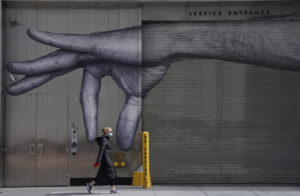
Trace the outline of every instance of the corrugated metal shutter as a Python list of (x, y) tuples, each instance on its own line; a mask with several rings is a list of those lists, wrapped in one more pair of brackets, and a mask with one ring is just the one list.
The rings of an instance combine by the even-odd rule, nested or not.
[[(172, 64), (165, 78), (154, 88), (150, 92), (143, 101), (143, 130), (150, 131), (150, 170), (153, 183), (300, 183), (300, 130), (299, 116), (300, 102), (300, 73), (266, 68), (250, 65), (233, 63), (216, 60), (191, 60)], [(143, 40), (143, 44), (147, 44), (147, 40)]]

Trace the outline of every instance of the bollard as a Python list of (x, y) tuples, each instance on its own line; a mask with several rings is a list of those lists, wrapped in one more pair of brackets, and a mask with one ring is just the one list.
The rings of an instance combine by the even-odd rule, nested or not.
[(149, 133), (146, 131), (144, 131), (142, 137), (143, 137), (142, 141), (143, 151), (142, 149), (143, 155), (143, 159), (142, 157), (143, 163), (143, 186), (144, 188), (148, 188), (152, 185), (150, 176), (149, 161)]
[(144, 131), (142, 135), (142, 165), (140, 166), (135, 170), (133, 174), (133, 178), (132, 185), (135, 186), (142, 186), (145, 188), (149, 188), (152, 184), (150, 176), (149, 161), (149, 133), (145, 131)]

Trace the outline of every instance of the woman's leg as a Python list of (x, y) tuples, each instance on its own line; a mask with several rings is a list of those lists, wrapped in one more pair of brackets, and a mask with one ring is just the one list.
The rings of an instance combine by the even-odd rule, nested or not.
[(95, 180), (93, 180), (89, 183), (93, 186), (100, 181), (100, 176), (101, 178), (100, 174), (101, 176), (101, 171), (103, 171), (103, 169), (101, 168), (99, 168), (96, 175)]
[(110, 179), (110, 182), (111, 190), (115, 190), (115, 179)]

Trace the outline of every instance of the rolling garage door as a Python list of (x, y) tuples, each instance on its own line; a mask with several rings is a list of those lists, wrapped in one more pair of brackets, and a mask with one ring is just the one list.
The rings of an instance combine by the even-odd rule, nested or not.
[[(300, 160), (299, 150), (300, 146), (300, 73), (288, 71), (271, 69), (252, 65), (234, 63), (217, 60), (202, 59), (178, 62), (171, 65), (166, 76), (143, 100), (143, 130), (150, 131), (150, 170), (153, 183), (300, 183)], [(143, 31), (143, 52), (149, 56), (157, 51), (151, 50), (152, 40), (147, 39), (147, 35)]]

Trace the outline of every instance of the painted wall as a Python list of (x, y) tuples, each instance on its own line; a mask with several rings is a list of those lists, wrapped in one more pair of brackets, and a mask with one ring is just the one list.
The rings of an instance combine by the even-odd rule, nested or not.
[[(8, 4), (12, 8), (7, 10), (10, 16), (16, 17), (18, 22), (15, 28), (20, 27), (22, 29), (15, 30), (6, 26), (7, 34), (12, 36), (7, 38), (7, 41), (15, 44), (7, 44), (7, 47), (11, 47), (6, 50), (8, 58), (6, 61), (31, 59), (52, 52), (54, 48), (34, 43), (26, 37), (25, 31), (29, 26), (36, 26), (39, 30), (72, 33), (88, 33), (96, 31), (100, 29), (104, 31), (120, 28), (140, 23), (141, 11), (139, 5), (121, 7), (114, 5), (109, 5), (103, 6), (98, 3), (95, 10), (95, 3), (86, 4), (82, 3), (73, 4), (65, 3), (59, 5), (48, 3), (26, 3)], [(7, 130), (11, 130), (8, 135), (10, 143), (16, 145), (12, 148), (8, 147), (8, 153), (19, 153), (21, 159), (29, 159), (26, 153), (27, 149), (20, 146), (16, 146), (17, 142), (27, 137), (31, 134), (35, 134), (38, 140), (49, 137), (57, 141), (61, 138), (66, 138), (70, 142), (69, 126), (66, 132), (61, 132), (59, 124), (55, 124), (58, 116), (62, 121), (67, 121), (69, 125), (73, 122), (77, 123), (79, 130), (84, 130), (80, 108), (77, 97), (79, 93), (81, 77), (81, 71), (76, 71), (67, 76), (53, 81), (46, 85), (41, 87), (28, 94), (15, 99), (8, 97), (7, 108), (7, 116), (10, 116)], [(100, 124), (110, 123), (115, 124), (119, 113), (123, 97), (122, 92), (114, 88), (114, 84), (111, 80), (107, 79), (100, 91), (106, 93), (99, 96), (102, 104), (99, 107), (99, 111), (114, 111), (110, 113), (106, 113), (101, 117)], [(80, 177), (88, 175), (93, 175), (94, 171), (84, 168), (83, 165), (88, 165), (87, 162), (92, 162), (94, 155), (90, 151), (97, 152), (94, 148), (84, 142), (85, 135), (85, 131), (79, 131), (82, 144), (80, 148), (86, 153), (79, 159), (69, 156), (67, 166), (70, 177)], [(199, 18), (190, 18), (189, 12), (193, 6), (181, 7), (177, 5), (178, 10), (182, 11), (179, 15), (186, 19), (194, 20)], [(48, 121), (46, 125), (48, 131), (56, 130), (53, 135), (48, 135), (48, 132), (38, 132), (46, 126), (39, 119), (48, 120), (46, 116), (49, 111), (52, 112), (53, 118)], [(156, 14), (157, 18), (152, 18), (152, 20), (160, 20), (166, 13), (167, 5), (161, 9), (160, 14)], [(20, 184), (26, 182), (26, 177), (30, 178), (26, 173), (18, 179)], [(234, 116), (236, 112), (229, 109), (225, 118)], [(67, 102), (69, 107), (65, 108), (60, 107), (53, 111), (52, 105), (63, 106)], [(27, 171), (29, 175), (33, 174), (29, 171), (34, 169), (35, 165), (31, 165)], [(180, 18), (175, 15), (166, 18), (172, 20)], [(19, 175), (20, 172), (8, 168), (7, 172), (12, 171), (17, 172), (13, 175)], [(234, 103), (238, 107), (245, 104), (244, 102), (240, 103), (238, 101)], [(48, 169), (52, 166), (46, 158), (45, 160)], [(133, 165), (131, 170), (124, 171), (124, 175), (128, 175), (132, 171)], [(153, 11), (156, 7), (148, 4), (148, 8)], [(12, 163), (18, 160), (12, 157), (12, 159), (6, 159)], [(55, 151), (52, 151), (49, 155), (53, 160)], [(149, 19), (149, 12), (142, 17), (145, 19)], [(115, 105), (110, 97), (117, 97)], [(36, 165), (46, 165), (38, 162), (37, 160)], [(79, 168), (72, 165), (75, 161)], [(60, 118), (61, 113), (66, 116)], [(138, 148), (133, 154), (138, 153)], [(221, 95), (217, 93), (217, 98)], [(228, 96), (230, 100), (233, 96)], [(64, 135), (59, 136), (60, 132)], [(32, 124), (26, 123), (32, 121)], [(97, 9), (101, 9), (100, 13)], [(107, 101), (110, 105), (106, 105)], [(59, 148), (63, 149), (63, 145)], [(90, 171), (87, 175), (86, 171)], [(218, 92), (223, 93), (223, 90)], [(239, 89), (244, 88), (240, 86)], [(27, 132), (22, 131), (26, 129)]]
[[(6, 133), (7, 151), (6, 155), (7, 167), (5, 168), (6, 176), (10, 176), (6, 181), (6, 186), (13, 186), (17, 184), (26, 186), (36, 182), (42, 185), (50, 185), (54, 182), (61, 184), (68, 183), (68, 178), (94, 177), (97, 170), (92, 166), (97, 156), (98, 148), (97, 143), (91, 144), (87, 142), (79, 98), (82, 78), (82, 70), (77, 70), (69, 74), (58, 78), (32, 91), (18, 97), (7, 96), (6, 113), (7, 124)], [(55, 3), (29, 2), (15, 3), (5, 4), (6, 20), (11, 17), (17, 21), (17, 25), (13, 27), (7, 22), (5, 27), (6, 33), (6, 62), (28, 60), (45, 55), (55, 50), (55, 48), (40, 44), (30, 39), (26, 34), (26, 30), (31, 26), (41, 30), (64, 33), (89, 33), (97, 31), (105, 31), (137, 25), (141, 23), (141, 8), (136, 5), (122, 6), (93, 3)], [(98, 127), (110, 126), (115, 130), (116, 123), (121, 109), (125, 100), (125, 95), (110, 77), (104, 77), (102, 81), (101, 92), (99, 98), (99, 118)], [(140, 139), (141, 125), (139, 125), (139, 131), (131, 151), (126, 154), (127, 168), (116, 169), (119, 177), (129, 177), (140, 162)], [(74, 121), (79, 131), (78, 142), (78, 152), (76, 156), (71, 155), (70, 149), (71, 139), (71, 125)], [(44, 146), (44, 156), (32, 156), (28, 154), (30, 144), (48, 143)], [(114, 152), (119, 152), (114, 136), (112, 140)], [(21, 167), (16, 164), (20, 160), (26, 160)], [(56, 171), (58, 164), (62, 164), (61, 169)], [(6, 85), (10, 81), (6, 74)], [(50, 172), (57, 173), (49, 177)], [(36, 151), (40, 151), (39, 146)], [(60, 161), (50, 161), (55, 159)]]

